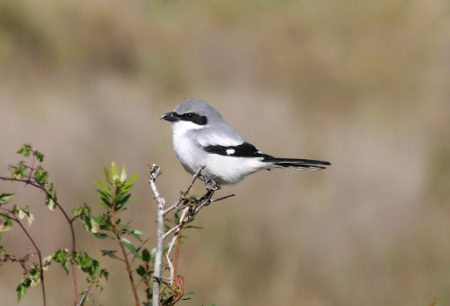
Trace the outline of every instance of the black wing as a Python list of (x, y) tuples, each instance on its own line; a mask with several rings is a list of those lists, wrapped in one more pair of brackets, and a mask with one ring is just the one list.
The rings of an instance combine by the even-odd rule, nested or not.
[(330, 165), (330, 162), (326, 161), (306, 159), (288, 158), (277, 158), (270, 155), (264, 154), (251, 144), (247, 142), (245, 142), (237, 146), (229, 146), (213, 145), (202, 147), (207, 152), (220, 155), (234, 157), (245, 157), (250, 158), (263, 157), (262, 161), (266, 162), (271, 163), (276, 166), (284, 168), (291, 168), (311, 170), (325, 169), (326, 167)]
[(220, 155), (238, 157), (268, 157), (251, 144), (247, 142), (241, 144), (236, 146), (229, 146), (213, 145), (202, 147), (207, 152)]

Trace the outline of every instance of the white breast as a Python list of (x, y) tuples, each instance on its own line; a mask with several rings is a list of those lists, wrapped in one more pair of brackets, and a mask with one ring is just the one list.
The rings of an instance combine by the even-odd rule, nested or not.
[(185, 169), (192, 174), (196, 173), (204, 164), (202, 160), (205, 153), (199, 148), (197, 143), (187, 134), (193, 130), (202, 128), (202, 126), (197, 125), (191, 122), (183, 121), (179, 121), (172, 124), (173, 134), (172, 136), (174, 149), (177, 156), (180, 161)]

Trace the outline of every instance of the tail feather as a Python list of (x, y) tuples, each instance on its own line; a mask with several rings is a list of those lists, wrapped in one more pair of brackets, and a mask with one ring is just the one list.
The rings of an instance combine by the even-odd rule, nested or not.
[(307, 159), (285, 158), (278, 158), (270, 156), (265, 156), (264, 161), (272, 164), (276, 167), (288, 168), (302, 170), (317, 170), (326, 169), (326, 166), (332, 165), (329, 161), (313, 160)]

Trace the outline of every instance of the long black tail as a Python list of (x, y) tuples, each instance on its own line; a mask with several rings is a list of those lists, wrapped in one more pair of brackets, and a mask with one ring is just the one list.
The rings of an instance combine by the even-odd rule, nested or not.
[(279, 158), (271, 156), (265, 156), (264, 161), (271, 163), (276, 167), (288, 168), (302, 170), (317, 170), (326, 169), (327, 166), (331, 165), (331, 163), (327, 161), (315, 160), (306, 159), (286, 158)]

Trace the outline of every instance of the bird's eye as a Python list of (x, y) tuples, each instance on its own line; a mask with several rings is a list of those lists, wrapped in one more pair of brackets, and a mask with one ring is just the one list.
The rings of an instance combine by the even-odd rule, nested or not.
[(193, 115), (193, 113), (186, 113), (186, 115), (185, 113), (186, 117), (191, 118)]

